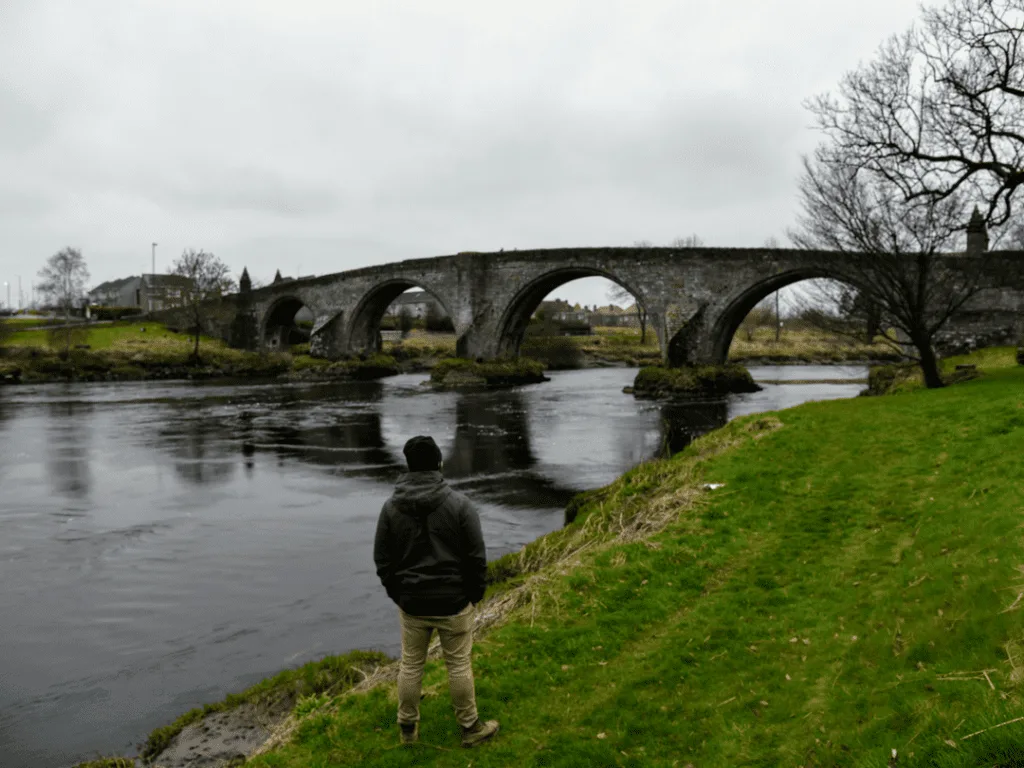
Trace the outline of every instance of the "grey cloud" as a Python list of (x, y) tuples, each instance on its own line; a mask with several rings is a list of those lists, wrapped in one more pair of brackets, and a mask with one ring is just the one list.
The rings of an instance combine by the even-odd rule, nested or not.
[[(186, 174), (178, 174), (176, 179), (165, 178), (160, 180), (162, 188), (152, 196), (159, 202), (177, 210), (191, 210), (220, 211), (243, 210), (272, 213), (292, 217), (314, 216), (337, 211), (339, 196), (335, 190), (320, 184), (308, 184), (297, 178), (289, 179), (282, 172), (251, 166), (250, 167), (194, 170)], [(141, 188), (139, 194), (147, 194)]]

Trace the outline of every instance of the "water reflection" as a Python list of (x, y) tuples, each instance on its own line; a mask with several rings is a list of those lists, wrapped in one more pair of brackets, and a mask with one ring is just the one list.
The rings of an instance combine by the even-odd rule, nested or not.
[(697, 437), (724, 425), (728, 419), (729, 408), (727, 400), (712, 401), (671, 402), (661, 405), (661, 432), (662, 438), (660, 455), (664, 457), (673, 455), (684, 449)]
[[(528, 406), (521, 391), (512, 390), (488, 395), (473, 394), (459, 395), (456, 405), (456, 431), (451, 446), (444, 450), (444, 473), (456, 487), (479, 498), (509, 507), (530, 508), (562, 506), (581, 489), (560, 484), (545, 475), (540, 469), (532, 445)], [(497, 476), (501, 476), (501, 482), (494, 482)]]
[(464, 478), (480, 473), (498, 473), (526, 470), (534, 466), (537, 461), (531, 449), (530, 433), (526, 406), (520, 392), (510, 391), (499, 397), (487, 397), (460, 395), (456, 404), (456, 432), (452, 446), (445, 454), (445, 474), (452, 478)]
[(220, 424), (208, 418), (195, 418), (182, 414), (182, 417), (171, 423), (161, 434), (161, 441), (165, 449), (174, 459), (173, 466), (177, 475), (189, 485), (205, 485), (227, 482), (236, 470), (234, 454), (230, 444), (223, 440), (223, 430)]
[(94, 407), (92, 403), (69, 400), (48, 404), (46, 409), (49, 419), (47, 424), (46, 459), (47, 474), (53, 493), (78, 501), (83, 501), (88, 497), (92, 484), (92, 477), (90, 465), (91, 415)]
[(333, 424), (308, 426), (300, 424), (275, 422), (264, 426), (252, 444), (256, 450), (269, 449), (282, 458), (294, 458), (308, 463), (344, 469), (346, 474), (386, 479), (398, 471), (399, 463), (388, 449), (383, 437), (380, 411), (374, 408), (364, 408), (339, 415), (339, 420)]

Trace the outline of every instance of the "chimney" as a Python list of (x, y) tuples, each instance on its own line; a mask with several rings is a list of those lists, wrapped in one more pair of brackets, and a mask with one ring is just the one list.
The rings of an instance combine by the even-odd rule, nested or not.
[(975, 206), (967, 227), (967, 243), (966, 247), (967, 255), (978, 255), (987, 251), (989, 242), (985, 221), (977, 206)]

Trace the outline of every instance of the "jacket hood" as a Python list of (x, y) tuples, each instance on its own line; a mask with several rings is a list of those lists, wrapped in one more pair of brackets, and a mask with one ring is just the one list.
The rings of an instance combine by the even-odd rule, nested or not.
[(408, 472), (397, 481), (392, 498), (392, 502), (398, 511), (414, 517), (425, 517), (439, 507), (451, 492), (440, 471), (419, 471), (417, 472)]

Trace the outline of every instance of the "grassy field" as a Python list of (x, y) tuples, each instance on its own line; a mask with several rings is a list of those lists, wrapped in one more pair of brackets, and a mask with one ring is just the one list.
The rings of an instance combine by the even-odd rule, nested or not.
[[(163, 324), (150, 322), (124, 321), (109, 324), (87, 325), (75, 330), (78, 335), (74, 343), (87, 345), (96, 350), (124, 347), (141, 346), (156, 340), (167, 339), (179, 341), (183, 344), (193, 343), (191, 337), (184, 334), (177, 334), (167, 329)], [(49, 330), (16, 330), (5, 342), (11, 346), (24, 346), (49, 347)], [(222, 342), (204, 337), (200, 342), (211, 348), (221, 348), (225, 346)]]
[(0, 323), (11, 329), (17, 330), (21, 330), (34, 327), (60, 323), (60, 320), (46, 317), (15, 317), (11, 318), (0, 318)]
[[(749, 341), (743, 332), (737, 333), (730, 347), (729, 361), (760, 360), (834, 362), (896, 359), (893, 351), (884, 344), (860, 344), (834, 338), (822, 332), (811, 329), (792, 329), (783, 331), (780, 341), (776, 343), (773, 329), (759, 328)], [(594, 327), (592, 335), (565, 337), (566, 341), (578, 347), (587, 358), (636, 365), (655, 364), (660, 361), (660, 351), (656, 336), (650, 328), (645, 343), (641, 344), (639, 328)], [(456, 340), (455, 334), (436, 334), (414, 329), (403, 342), (384, 342), (384, 352), (395, 355), (396, 349), (403, 349), (408, 354), (440, 358), (454, 356)], [(524, 340), (524, 354), (529, 354), (531, 338)]]
[(263, 767), (373, 766), (824, 766), (887, 766), (895, 749), (900, 766), (1024, 765), (1024, 439), (1024, 367), (998, 367), (1005, 353), (992, 353), (985, 376), (947, 389), (806, 405), (776, 414), (743, 418), (707, 436), (671, 460), (646, 463), (583, 501), (575, 523), (491, 564), (495, 583), (481, 609), (493, 628), (478, 640), (474, 662), (481, 715), (503, 721), (496, 741), (470, 753), (460, 750), (441, 662), (430, 662), (425, 679), (420, 745), (399, 748), (393, 683), (359, 686), (354, 694), (319, 699), (290, 724), (273, 750), (246, 763)]
[(259, 354), (230, 348), (221, 341), (203, 337), (200, 344), (201, 365), (196, 366), (192, 358), (194, 340), (185, 334), (176, 334), (158, 323), (118, 322), (113, 324), (93, 325), (76, 330), (72, 340), (73, 348), (66, 360), (58, 352), (62, 345), (50, 347), (50, 333), (45, 330), (15, 332), (7, 339), (0, 360), (0, 378), (15, 376), (25, 383), (37, 383), (70, 379), (87, 381), (240, 377), (272, 378), (292, 369), (295, 360), (288, 354)]
[(783, 329), (779, 342), (775, 342), (775, 330), (768, 328), (757, 328), (751, 340), (741, 329), (733, 338), (729, 351), (729, 360), (739, 362), (756, 359), (834, 362), (898, 359), (892, 348), (883, 343), (865, 344), (837, 338), (816, 329)]

